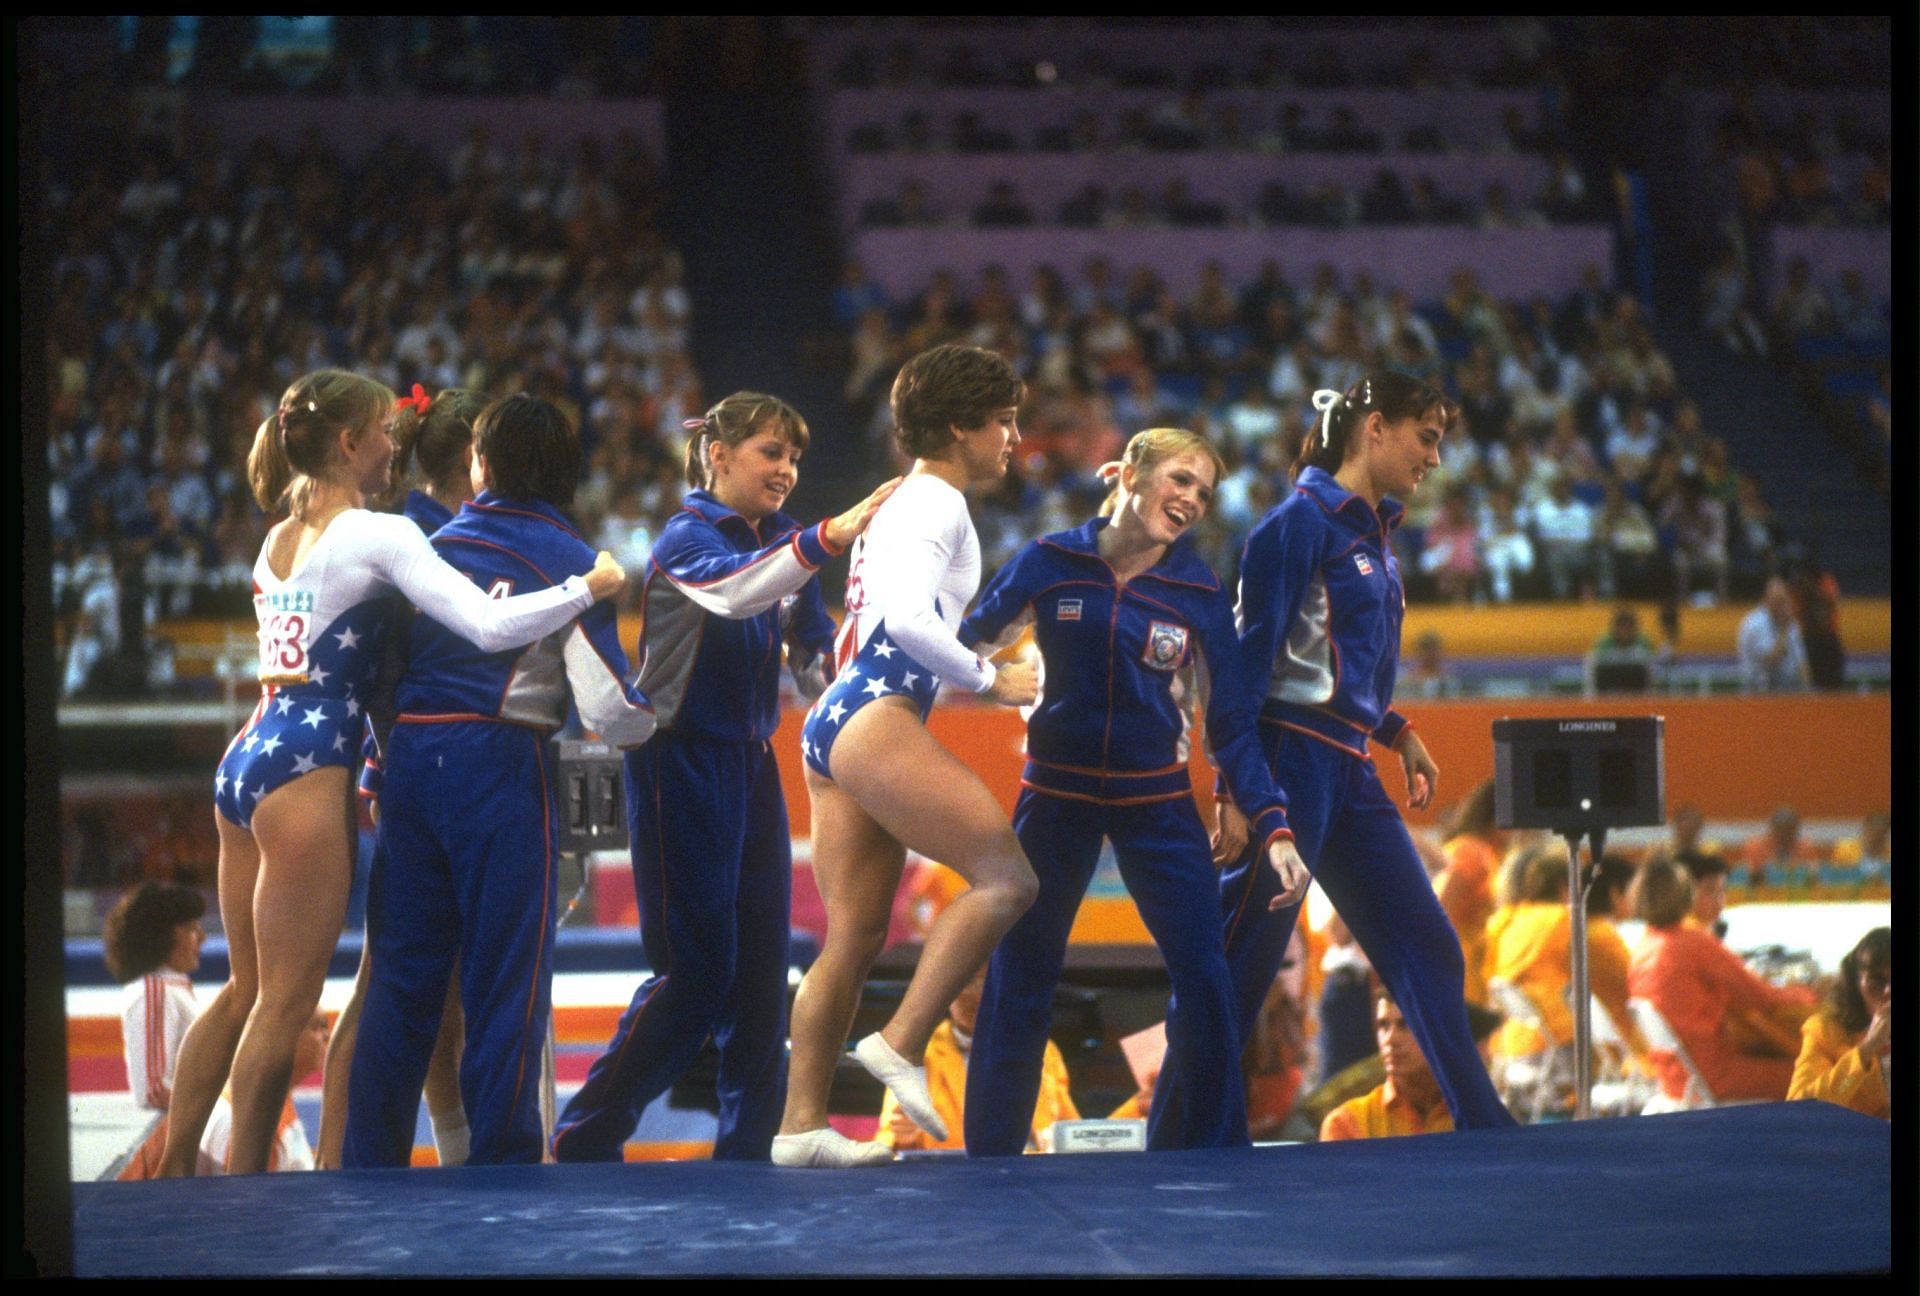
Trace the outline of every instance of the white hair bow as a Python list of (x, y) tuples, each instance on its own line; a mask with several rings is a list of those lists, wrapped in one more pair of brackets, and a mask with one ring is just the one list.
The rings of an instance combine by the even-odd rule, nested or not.
[(1319, 389), (1314, 392), (1312, 398), (1312, 406), (1321, 413), (1321, 436), (1323, 447), (1330, 446), (1330, 426), (1331, 412), (1343, 399), (1342, 393), (1329, 389)]

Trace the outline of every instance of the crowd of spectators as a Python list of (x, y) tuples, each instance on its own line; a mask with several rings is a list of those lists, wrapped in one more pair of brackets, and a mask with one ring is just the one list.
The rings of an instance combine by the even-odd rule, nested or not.
[(413, 384), (535, 394), (560, 404), (578, 424), (592, 465), (577, 507), (589, 537), (635, 566), (677, 499), (678, 427), (705, 406), (686, 342), (689, 305), (678, 256), (660, 234), (657, 165), (638, 138), (500, 141), (482, 129), (441, 157), (393, 137), (358, 162), (340, 158), (315, 135), (183, 160), (147, 144), (122, 184), (104, 164), (52, 184), (45, 218), (54, 235), (47, 349), (56, 605), (68, 634), (67, 692), (138, 692), (154, 668), (138, 659), (144, 622), (186, 612), (245, 616), (249, 574), (268, 522), (249, 496), (243, 467), (254, 429), (297, 373), (331, 365), (356, 369), (403, 391)]
[(1416, 303), (1360, 271), (1347, 279), (1325, 264), (1299, 285), (1272, 262), (1253, 281), (1231, 284), (1218, 264), (1207, 265), (1194, 292), (1182, 299), (1145, 265), (1124, 272), (1096, 256), (1073, 279), (1043, 266), (1022, 286), (991, 265), (970, 293), (943, 269), (914, 297), (894, 301), (854, 263), (834, 298), (834, 312), (851, 333), (846, 395), (877, 444), (884, 440), (887, 384), (906, 355), (948, 340), (992, 347), (1009, 356), (1031, 384), (1019, 466), (977, 512), (988, 565), (998, 565), (1027, 537), (1078, 522), (1103, 493), (1094, 472), (1137, 429), (1169, 423), (1209, 435), (1229, 464), (1199, 542), (1219, 571), (1232, 572), (1243, 535), (1274, 501), (1312, 416), (1310, 394), (1318, 387), (1344, 389), (1370, 369), (1389, 367), (1426, 377), (1459, 401), (1463, 415), (1396, 534), (1410, 599), (1501, 602), (1530, 598), (1672, 597), (1709, 603), (1755, 592), (1783, 557), (1784, 537), (1757, 485), (1731, 462), (1726, 440), (1708, 429), (1652, 337), (1638, 301), (1609, 287), (1596, 268), (1563, 300), (1496, 301), (1463, 269), (1440, 301)]
[(1503, 181), (1488, 181), (1477, 196), (1456, 188), (1442, 189), (1428, 173), (1404, 179), (1397, 168), (1383, 166), (1363, 189), (1328, 180), (1296, 187), (1277, 180), (1264, 183), (1250, 202), (1209, 189), (1197, 190), (1185, 177), (1173, 176), (1156, 190), (1134, 183), (1111, 188), (1094, 181), (1051, 209), (1036, 208), (1010, 179), (995, 180), (977, 203), (953, 207), (930, 195), (922, 179), (905, 178), (894, 193), (861, 202), (858, 224), (871, 228), (918, 228), (966, 225), (981, 228), (1021, 228), (1039, 225), (1091, 229), (1201, 228), (1302, 226), (1335, 229), (1364, 225), (1409, 226), (1466, 226), (1482, 229), (1540, 229), (1555, 224), (1589, 222), (1597, 218), (1584, 178), (1565, 153), (1554, 154), (1549, 175), (1536, 193), (1515, 196)]
[[(1229, 26), (1247, 35), (1244, 49), (1231, 59), (1127, 56), (1104, 46), (1091, 24), (1037, 31), (1018, 57), (988, 53), (960, 27), (904, 29), (897, 38), (851, 45), (830, 68), (831, 84), (840, 88), (1116, 87), (1120, 88), (1235, 87), (1260, 90), (1377, 88), (1422, 90), (1467, 87), (1495, 89), (1535, 88), (1556, 85), (1561, 77), (1548, 27), (1537, 18), (1516, 17), (1499, 21), (1498, 50), (1478, 67), (1444, 56), (1445, 34), (1409, 44), (1403, 57), (1388, 57), (1368, 46), (1364, 56), (1326, 33), (1341, 20), (1313, 19), (1312, 45), (1306, 49), (1264, 20), (1225, 20), (1213, 23), (1179, 18), (1135, 22), (1133, 28), (1160, 29), (1176, 47), (1182, 34)], [(1002, 28), (1019, 21), (996, 17), (991, 25)]]

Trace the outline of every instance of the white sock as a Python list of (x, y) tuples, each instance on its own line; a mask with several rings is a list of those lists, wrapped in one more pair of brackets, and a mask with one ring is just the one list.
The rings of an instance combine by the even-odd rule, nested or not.
[(446, 1117), (430, 1114), (433, 1138), (440, 1166), (462, 1166), (468, 1157), (470, 1147), (470, 1131), (463, 1111)]

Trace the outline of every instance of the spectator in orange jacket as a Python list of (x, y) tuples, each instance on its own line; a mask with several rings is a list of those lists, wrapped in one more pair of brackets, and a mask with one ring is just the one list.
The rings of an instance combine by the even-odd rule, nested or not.
[(1341, 1104), (1324, 1118), (1319, 1136), (1321, 1142), (1447, 1132), (1453, 1129), (1450, 1113), (1424, 1056), (1399, 1007), (1382, 984), (1376, 983), (1374, 997), (1375, 1032), (1386, 1080), (1370, 1092)]
[(1890, 927), (1871, 930), (1842, 961), (1840, 972), (1821, 1011), (1804, 1022), (1802, 1046), (1787, 1095), (1788, 1099), (1820, 1099), (1881, 1119), (1891, 1118), (1885, 1064), (1891, 1050)]
[[(1776, 988), (1754, 974), (1713, 936), (1686, 926), (1692, 891), (1684, 868), (1657, 860), (1644, 867), (1635, 885), (1635, 913), (1648, 925), (1645, 936), (1631, 958), (1629, 992), (1652, 1003), (1670, 1025), (1717, 1099), (1784, 1099), (1794, 1069), (1791, 1056), (1758, 1052), (1764, 1046), (1756, 1040), (1745, 1052), (1729, 1031), (1735, 1014), (1744, 1011), (1754, 1014), (1798, 1013), (1803, 1019), (1815, 1005), (1811, 991)], [(1684, 1094), (1687, 1076), (1679, 1059), (1656, 1052), (1651, 1060), (1666, 1092), (1675, 1098)]]

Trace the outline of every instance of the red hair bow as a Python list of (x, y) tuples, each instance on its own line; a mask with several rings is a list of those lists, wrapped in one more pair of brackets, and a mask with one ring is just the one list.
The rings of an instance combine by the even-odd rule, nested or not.
[(424, 417), (431, 403), (431, 398), (422, 384), (414, 383), (410, 396), (398, 398), (395, 403), (395, 410), (411, 405), (419, 416)]

